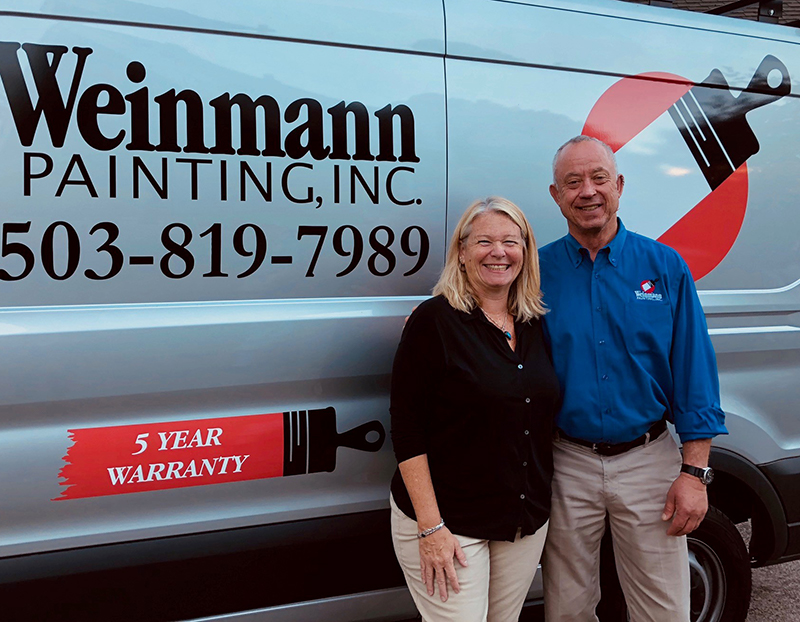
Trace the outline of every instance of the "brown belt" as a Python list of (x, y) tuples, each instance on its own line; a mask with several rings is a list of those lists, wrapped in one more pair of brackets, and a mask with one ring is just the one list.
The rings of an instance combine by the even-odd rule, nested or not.
[(567, 434), (560, 429), (557, 430), (558, 437), (579, 445), (590, 448), (594, 452), (600, 455), (607, 456), (615, 456), (623, 453), (657, 438), (666, 430), (666, 421), (662, 419), (652, 425), (646, 433), (637, 438), (627, 442), (614, 444), (606, 443), (596, 443), (573, 437)]

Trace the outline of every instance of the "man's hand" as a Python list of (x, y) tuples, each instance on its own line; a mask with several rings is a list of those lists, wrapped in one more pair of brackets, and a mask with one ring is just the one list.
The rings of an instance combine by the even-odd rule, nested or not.
[(708, 502), (706, 486), (697, 478), (691, 475), (682, 473), (673, 483), (669, 490), (662, 517), (663, 521), (673, 520), (667, 531), (667, 535), (674, 536), (681, 536), (690, 533), (696, 529), (703, 520), (708, 508)]

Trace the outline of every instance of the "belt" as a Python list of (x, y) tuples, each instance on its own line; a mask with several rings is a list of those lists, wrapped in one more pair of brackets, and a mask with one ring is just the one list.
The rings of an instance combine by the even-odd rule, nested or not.
[(650, 441), (659, 437), (666, 429), (666, 421), (662, 419), (652, 425), (646, 433), (639, 437), (630, 441), (616, 444), (604, 443), (596, 443), (573, 437), (565, 433), (560, 428), (556, 431), (559, 437), (576, 444), (592, 449), (593, 452), (604, 456), (616, 456), (636, 447), (644, 445)]

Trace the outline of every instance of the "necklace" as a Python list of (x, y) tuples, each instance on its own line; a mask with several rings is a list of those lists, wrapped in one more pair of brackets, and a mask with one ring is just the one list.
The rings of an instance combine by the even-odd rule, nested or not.
[(481, 307), (481, 309), (489, 321), (498, 328), (499, 328), (506, 338), (507, 340), (511, 341), (512, 337), (511, 332), (506, 330), (506, 326), (508, 317), (508, 312), (506, 311), (504, 315), (503, 323), (501, 325), (491, 317), (492, 316)]

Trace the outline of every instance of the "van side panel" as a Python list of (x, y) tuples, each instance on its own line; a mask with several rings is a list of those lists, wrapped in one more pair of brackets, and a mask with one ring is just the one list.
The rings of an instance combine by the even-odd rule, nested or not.
[[(500, 194), (518, 203), (529, 216), (540, 246), (566, 234), (565, 222), (546, 191), (552, 182), (551, 157), (569, 137), (586, 132), (611, 144), (626, 182), (618, 213), (627, 227), (677, 248), (693, 271), (717, 354), (722, 394), (730, 435), (716, 438), (715, 445), (756, 466), (800, 456), (800, 384), (800, 270), (795, 233), (800, 229), (800, 214), (790, 200), (800, 189), (796, 174), (798, 136), (800, 57), (791, 29), (619, 2), (509, 2), (502, 0), (449, 0), (446, 7), (449, 138), (449, 203), (456, 212), (477, 196)], [(791, 495), (788, 477), (771, 478), (781, 499)], [(792, 504), (785, 501), (780, 513), (791, 513)]]
[(387, 507), (388, 481), (395, 466), (388, 435), (388, 375), (405, 314), (433, 287), (444, 251), (446, 167), (442, 3), (420, 0), (409, 4), (296, 2), (259, 9), (232, 4), (225, 24), (210, 21), (218, 3), (131, 11), (113, 3), (73, 9), (69, 3), (45, 3), (50, 17), (5, 13), (0, 38), (0, 143), (5, 165), (0, 172), (4, 208), (2, 226), (0, 346), (7, 354), (0, 364), (0, 470), (7, 511), (0, 512), (0, 557), (382, 510)]
[(28, 19), (47, 19), (58, 17), (90, 23), (99, 21), (121, 23), (143, 27), (165, 27), (167, 31), (180, 30), (235, 33), (245, 36), (278, 38), (308, 44), (337, 44), (440, 54), (444, 52), (442, 5), (441, 0), (406, 0), (400, 5), (389, 0), (349, 0), (345, 3), (322, 0), (265, 0), (257, 2), (235, 2), (226, 4), (223, 12), (216, 0), (145, 0), (134, 3), (116, 2), (77, 2), (70, 0), (9, 0), (3, 3), (3, 14), (22, 13)]

